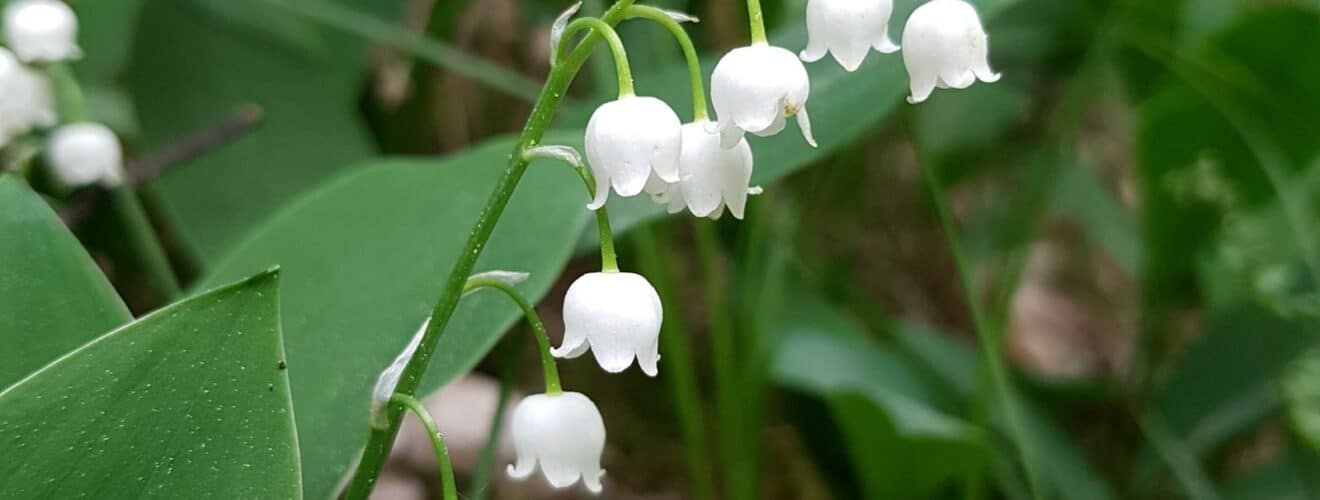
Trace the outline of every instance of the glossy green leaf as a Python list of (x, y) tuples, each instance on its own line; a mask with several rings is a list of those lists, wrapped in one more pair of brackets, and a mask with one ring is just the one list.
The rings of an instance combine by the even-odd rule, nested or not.
[[(497, 140), (446, 160), (385, 160), (363, 166), (299, 200), (237, 248), (204, 282), (214, 285), (275, 264), (283, 267), (283, 325), (291, 364), (300, 368), (292, 374), (307, 493), (314, 498), (328, 498), (367, 438), (367, 404), (374, 379), (404, 347), (440, 296), (442, 285), (501, 172), (514, 142)], [(544, 160), (531, 165), (476, 267), (477, 271), (500, 269), (532, 273), (519, 288), (534, 302), (544, 294), (568, 260), (572, 246), (589, 217), (582, 182), (566, 165)], [(518, 316), (518, 310), (506, 297), (491, 293), (465, 297), (441, 339), (420, 393), (432, 392), (477, 363)], [(581, 138), (549, 135), (545, 143), (570, 143)]]
[[(345, 35), (323, 35), (310, 48), (289, 41), (289, 36), (273, 35), (271, 29), (215, 13), (213, 0), (145, 0), (127, 81), (135, 97), (143, 144), (148, 149), (161, 147), (190, 132), (209, 127), (227, 117), (244, 104), (255, 103), (263, 109), (263, 124), (244, 138), (168, 172), (154, 183), (175, 229), (204, 266), (216, 261), (247, 233), (294, 196), (368, 156), (374, 150), (354, 106), (360, 78), (361, 44)], [(320, 27), (310, 26), (305, 29), (320, 33)]]
[(881, 347), (870, 342), (856, 322), (798, 288), (795, 296), (786, 302), (785, 322), (778, 325), (783, 331), (774, 333), (784, 337), (777, 350), (772, 366), (773, 376), (780, 384), (823, 398), (844, 434), (865, 498), (925, 498), (950, 479), (984, 466), (989, 456), (983, 434), (974, 427), (931, 406), (928, 391), (904, 363)]
[(1205, 335), (1187, 348), (1154, 398), (1155, 409), (1166, 418), (1173, 434), (1186, 439), (1195, 452), (1206, 453), (1241, 432), (1278, 405), (1278, 399), (1271, 397), (1261, 398), (1260, 393), (1274, 393), (1276, 381), (1293, 360), (1320, 339), (1316, 334), (1315, 321), (1303, 318), (1281, 318), (1252, 304), (1241, 304), (1235, 307), (1213, 311), (1207, 320)]
[(83, 80), (100, 84), (109, 84), (124, 67), (130, 52), (138, 16), (144, 0), (96, 0), (71, 3), (79, 19), (79, 44), (84, 50), (83, 57), (75, 63), (76, 70)]
[(103, 333), (132, 320), (131, 315), (110, 284), (76, 239), (41, 198), (17, 178), (3, 174), (0, 178), (0, 264), (0, 345), (6, 346), (0, 352), (0, 388), (7, 387), (59, 356)]
[(278, 281), (276, 272), (269, 272), (172, 305), (104, 335), (67, 354), (0, 393), (0, 443), (8, 457), (0, 462), (0, 480), (6, 495), (21, 498), (198, 498), (297, 498), (301, 496), (297, 445), (280, 334)]

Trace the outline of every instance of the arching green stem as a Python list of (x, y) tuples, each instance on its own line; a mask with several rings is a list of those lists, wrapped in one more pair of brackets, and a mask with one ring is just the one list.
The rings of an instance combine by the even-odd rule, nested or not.
[(61, 62), (47, 65), (44, 69), (51, 83), (55, 95), (58, 113), (62, 123), (78, 123), (87, 121), (85, 109), (85, 100), (80, 87), (69, 65)]
[(396, 393), (391, 396), (390, 403), (394, 405), (398, 405), (412, 411), (427, 431), (434, 447), (441, 477), (442, 493), (444, 500), (457, 500), (457, 492), (454, 474), (452, 466), (443, 437), (429, 413), (417, 399), (410, 395)]
[(496, 279), (478, 276), (469, 279), (463, 289), (464, 294), (483, 288), (491, 288), (501, 291), (513, 300), (522, 310), (526, 319), (533, 331), (538, 347), (544, 372), (546, 389), (546, 394), (560, 394), (562, 390), (556, 364), (550, 352), (550, 345), (547, 333), (541, 320), (534, 307), (519, 292), (506, 282)]
[(748, 0), (748, 13), (752, 45), (767, 45), (767, 40), (760, 0)]
[[(523, 155), (525, 160), (530, 161), (537, 159), (552, 159), (562, 161), (573, 167), (584, 183), (589, 200), (595, 195), (596, 183), (593, 175), (575, 149), (568, 146), (547, 145), (529, 149)], [(602, 263), (602, 272), (618, 272), (617, 258), (607, 209), (603, 206), (595, 211), (597, 222)]]
[[(625, 48), (617, 33), (610, 24), (605, 22), (598, 18), (588, 17), (577, 19), (570, 23), (566, 28), (559, 42), (558, 53), (562, 55), (566, 52), (567, 44), (571, 43), (571, 39), (577, 32), (588, 29), (593, 30), (606, 40), (610, 48), (615, 62), (618, 85), (618, 94), (620, 98), (635, 95), (632, 75)], [(555, 61), (557, 66), (559, 61)]]
[(691, 40), (685, 29), (668, 13), (661, 9), (650, 6), (635, 5), (626, 10), (626, 17), (631, 18), (642, 18), (654, 21), (662, 25), (670, 31), (678, 42), (684, 54), (688, 66), (692, 95), (694, 121), (704, 121), (709, 119), (705, 89), (699, 57)]
[[(596, 33), (588, 33), (572, 52), (563, 56), (561, 62), (553, 67), (507, 164), (486, 205), (478, 217), (469, 237), (446, 279), (441, 297), (433, 308), (429, 325), (415, 354), (404, 369), (395, 392), (414, 394), (434, 353), (440, 337), (457, 307), (463, 288), (502, 214), (527, 168), (528, 162), (521, 154), (538, 145), (549, 127), (555, 111), (576, 75), (601, 37)], [(345, 497), (350, 500), (360, 500), (368, 497), (376, 482), (397, 434), (403, 412), (391, 407), (385, 417), (389, 425), (383, 428), (373, 428)], [(624, 11), (634, 0), (619, 0), (600, 18), (607, 23), (616, 23), (622, 19)]]
[[(606, 208), (602, 206), (595, 211), (597, 221), (603, 272), (615, 272), (619, 270), (609, 217)], [(582, 165), (577, 165), (575, 169), (583, 181), (590, 196), (595, 193), (596, 182), (589, 169)]]

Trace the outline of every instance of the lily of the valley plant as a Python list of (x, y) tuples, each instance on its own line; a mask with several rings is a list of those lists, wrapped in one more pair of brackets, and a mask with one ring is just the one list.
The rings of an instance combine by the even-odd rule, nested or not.
[[(721, 57), (710, 78), (714, 120), (708, 113), (704, 79), (695, 50), (681, 23), (697, 21), (690, 16), (621, 0), (599, 17), (578, 17), (576, 4), (558, 17), (551, 30), (551, 72), (510, 164), (446, 285), (445, 294), (429, 318), (392, 365), (383, 372), (374, 393), (370, 422), (374, 430), (346, 496), (364, 499), (371, 490), (406, 410), (431, 421), (411, 396), (440, 335), (461, 296), (485, 288), (496, 289), (520, 305), (536, 339), (546, 382), (545, 392), (525, 397), (515, 408), (511, 427), (518, 460), (507, 468), (511, 478), (527, 479), (539, 469), (549, 484), (562, 489), (581, 482), (590, 493), (604, 490), (601, 457), (606, 444), (605, 418), (588, 395), (563, 390), (554, 358), (574, 359), (590, 352), (604, 372), (620, 373), (636, 363), (644, 374), (657, 377), (663, 306), (654, 287), (644, 276), (619, 270), (606, 209), (610, 192), (625, 198), (645, 193), (672, 212), (687, 210), (697, 217), (719, 218), (727, 210), (741, 220), (748, 196), (761, 192), (752, 185), (753, 150), (745, 135), (773, 136), (793, 117), (807, 143), (816, 146), (806, 105), (811, 92), (810, 77), (802, 61), (815, 62), (828, 53), (849, 72), (859, 68), (871, 49), (886, 54), (901, 50), (889, 37), (892, 0), (811, 0), (806, 7), (810, 42), (798, 55), (768, 42), (758, 0), (748, 0), (752, 42)], [(578, 277), (568, 289), (563, 305), (564, 333), (562, 345), (554, 349), (535, 309), (515, 287), (526, 275), (501, 270), (473, 274), (473, 266), (511, 192), (530, 162), (545, 159), (568, 163), (582, 179), (588, 196), (587, 209), (595, 211), (600, 238), (602, 270)], [(910, 74), (913, 103), (926, 99), (935, 87), (965, 88), (978, 78), (989, 83), (999, 77), (988, 69), (986, 36), (974, 9), (963, 0), (933, 0), (915, 11), (904, 30), (903, 58)], [(626, 50), (613, 25), (632, 18), (651, 20), (670, 31), (683, 49), (688, 64), (693, 101), (692, 119), (684, 124), (672, 107), (658, 98), (636, 95)], [(607, 42), (615, 64), (618, 97), (599, 106), (590, 118), (584, 138), (585, 156), (569, 146), (539, 144), (557, 103), (599, 39)], [(432, 432), (442, 468), (449, 464), (439, 432)], [(452, 471), (443, 470), (447, 498), (453, 498)]]

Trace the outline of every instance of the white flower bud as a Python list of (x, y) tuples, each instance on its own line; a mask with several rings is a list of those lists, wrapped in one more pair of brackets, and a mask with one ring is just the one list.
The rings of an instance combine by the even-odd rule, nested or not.
[(121, 184), (123, 180), (122, 150), (118, 139), (110, 129), (98, 123), (80, 123), (59, 127), (52, 135), (46, 150), (47, 159), (57, 177), (67, 186), (77, 187), (99, 182), (104, 186), (111, 187)]
[(595, 196), (588, 208), (596, 210), (605, 204), (611, 185), (620, 196), (633, 196), (641, 193), (652, 172), (669, 182), (678, 181), (678, 160), (681, 148), (681, 123), (675, 112), (664, 101), (651, 97), (626, 96), (602, 105), (594, 112), (587, 126), (585, 138), (586, 155), (597, 184)]
[(526, 397), (515, 408), (512, 419), (512, 434), (518, 462), (508, 467), (508, 474), (515, 479), (522, 480), (530, 476), (538, 464), (549, 483), (557, 489), (574, 485), (580, 477), (587, 489), (594, 493), (602, 492), (601, 477), (605, 474), (599, 462), (604, 449), (606, 434), (602, 417), (596, 405), (582, 393), (564, 392), (559, 394), (537, 394)]
[(661, 301), (653, 286), (643, 277), (635, 273), (612, 272), (597, 272), (581, 276), (570, 287), (564, 300), (563, 314), (565, 325), (563, 341), (560, 347), (552, 350), (553, 356), (563, 358), (576, 358), (590, 349), (601, 367), (608, 372), (619, 373), (631, 366), (635, 357), (642, 371), (650, 376), (657, 376), (658, 341), (663, 315)]
[(800, 54), (802, 61), (811, 62), (819, 60), (828, 52), (849, 72), (855, 71), (861, 64), (871, 49), (888, 54), (900, 50), (888, 36), (888, 26), (893, 10), (893, 0), (808, 0), (806, 18), (809, 38), (808, 45)]
[(699, 121), (683, 125), (683, 148), (680, 160), (680, 181), (676, 183), (666, 183), (653, 178), (647, 189), (655, 202), (667, 205), (668, 213), (677, 213), (686, 208), (695, 216), (717, 219), (722, 215), (726, 206), (736, 219), (743, 219), (753, 165), (752, 152), (745, 140), (741, 140), (732, 148), (726, 149), (721, 146), (719, 135), (710, 131), (708, 122)]
[(760, 44), (734, 49), (720, 59), (711, 76), (711, 97), (717, 116), (722, 145), (727, 148), (733, 148), (746, 131), (761, 136), (774, 135), (784, 129), (786, 117), (795, 116), (805, 140), (814, 147), (816, 143), (812, 135), (806, 104), (810, 90), (809, 78), (805, 68), (797, 56), (783, 48)]
[(77, 45), (77, 19), (72, 9), (66, 3), (56, 0), (17, 0), (9, 3), (4, 12), (4, 35), (6, 43), (20, 59), (26, 62), (56, 62), (81, 57), (81, 52)]
[(936, 87), (962, 89), (971, 85), (979, 78), (982, 82), (992, 83), (999, 80), (1000, 74), (993, 72), (988, 63), (988, 47), (987, 36), (975, 8), (963, 0), (931, 0), (914, 11), (908, 20), (903, 35), (903, 56), (910, 80), (911, 95), (907, 101), (914, 104), (925, 101)]
[(558, 47), (561, 42), (562, 37), (570, 20), (578, 11), (582, 5), (580, 1), (571, 5), (560, 14), (552, 24), (551, 32), (550, 51), (550, 63), (552, 66), (558, 63)]

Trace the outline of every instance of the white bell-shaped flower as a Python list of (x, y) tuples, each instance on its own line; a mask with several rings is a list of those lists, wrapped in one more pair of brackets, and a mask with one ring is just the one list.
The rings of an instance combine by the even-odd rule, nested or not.
[(19, 63), (13, 54), (4, 48), (0, 48), (0, 136), (12, 137), (26, 133), (33, 127), (49, 127), (57, 122), (57, 115), (50, 83), (44, 75)]
[(122, 150), (118, 138), (108, 127), (97, 123), (79, 123), (59, 127), (52, 135), (47, 146), (46, 157), (58, 178), (67, 186), (78, 187), (98, 182), (107, 187), (121, 185), (123, 178)]
[(806, 18), (808, 33), (808, 46), (799, 54), (802, 61), (811, 62), (819, 60), (828, 52), (849, 72), (855, 71), (861, 64), (871, 49), (887, 54), (900, 50), (890, 38), (888, 33), (893, 7), (893, 0), (808, 0)]
[(4, 35), (7, 46), (24, 62), (54, 62), (78, 58), (82, 55), (77, 43), (77, 19), (72, 9), (64, 2), (57, 0), (16, 0), (9, 3), (4, 12)]
[(18, 103), (14, 96), (14, 90), (21, 67), (12, 53), (0, 46), (0, 147), (4, 147), (23, 126), (23, 121), (15, 119), (15, 114), (10, 110)]
[(12, 89), (14, 106), (6, 108), (6, 112), (12, 112), (14, 117), (21, 120), (28, 127), (51, 127), (59, 121), (50, 80), (40, 72), (23, 66), (15, 77)]
[(806, 106), (810, 91), (809, 75), (797, 56), (783, 48), (760, 44), (733, 49), (719, 61), (711, 77), (711, 97), (717, 116), (722, 145), (727, 148), (733, 148), (746, 131), (761, 136), (774, 135), (784, 129), (787, 116), (796, 116), (801, 132), (808, 143), (815, 146)]
[(607, 372), (619, 373), (631, 366), (635, 357), (643, 372), (650, 376), (657, 376), (658, 343), (663, 314), (661, 302), (655, 289), (645, 278), (637, 274), (620, 272), (598, 272), (583, 275), (571, 284), (564, 299), (563, 314), (565, 329), (562, 345), (550, 351), (557, 358), (576, 358), (590, 349), (601, 367)]
[(907, 102), (915, 104), (925, 101), (936, 87), (961, 89), (971, 86), (978, 78), (984, 82), (991, 83), (999, 80), (1001, 75), (992, 71), (988, 62), (988, 40), (981, 21), (974, 7), (963, 0), (931, 0), (914, 11), (908, 20), (902, 37), (904, 62), (909, 74), (911, 94)]
[(655, 202), (667, 205), (668, 213), (677, 213), (686, 208), (695, 216), (719, 219), (726, 206), (736, 219), (742, 219), (749, 192), (754, 192), (749, 186), (753, 165), (752, 151), (745, 140), (741, 140), (732, 148), (723, 148), (718, 134), (710, 131), (708, 122), (703, 120), (683, 125), (683, 148), (680, 160), (680, 182), (667, 184), (654, 177), (647, 189)]
[(508, 467), (508, 474), (515, 479), (522, 480), (530, 476), (538, 464), (549, 483), (557, 489), (574, 485), (580, 477), (588, 490), (596, 494), (602, 490), (601, 477), (605, 474), (599, 462), (604, 449), (606, 434), (602, 417), (596, 405), (585, 395), (575, 392), (565, 392), (558, 394), (538, 394), (527, 396), (515, 408), (512, 419), (512, 436), (518, 460)]
[(651, 97), (625, 96), (600, 106), (592, 115), (587, 126), (585, 140), (586, 155), (596, 181), (596, 193), (588, 208), (595, 210), (604, 205), (611, 187), (621, 196), (633, 196), (642, 192), (648, 179), (653, 173), (669, 182), (678, 181), (678, 161), (681, 148), (681, 122), (672, 108), (661, 100)]

